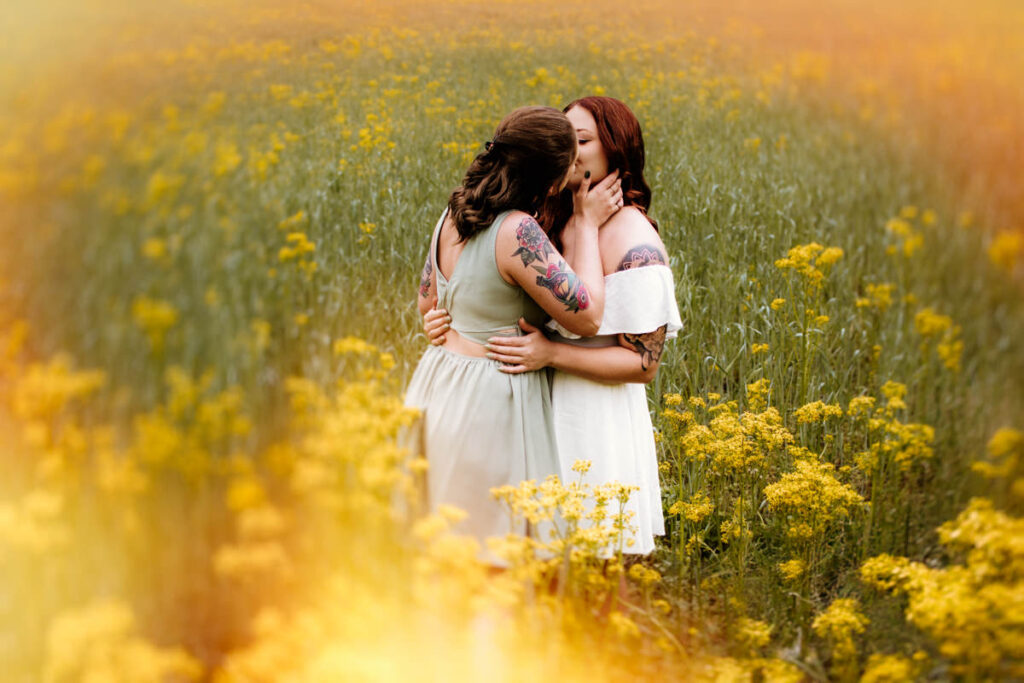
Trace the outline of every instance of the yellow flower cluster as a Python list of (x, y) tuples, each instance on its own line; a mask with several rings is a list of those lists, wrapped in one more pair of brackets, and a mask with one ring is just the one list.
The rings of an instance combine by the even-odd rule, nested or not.
[(646, 589), (661, 581), (661, 574), (657, 571), (638, 563), (631, 566), (627, 574), (632, 579), (638, 583), (641, 587)]
[(803, 277), (806, 287), (809, 291), (821, 289), (825, 278), (831, 268), (843, 255), (843, 249), (836, 247), (825, 247), (815, 242), (804, 245), (800, 245), (790, 248), (785, 258), (775, 260), (775, 266), (787, 272), (794, 271)]
[(286, 236), (287, 245), (280, 248), (278, 257), (281, 262), (294, 261), (305, 276), (308, 281), (317, 270), (317, 261), (305, 257), (315, 251), (315, 244), (309, 240), (304, 232), (291, 232)]
[[(934, 453), (931, 445), (934, 438), (934, 427), (919, 423), (904, 423), (898, 417), (907, 408), (903, 398), (906, 393), (906, 386), (889, 380), (880, 390), (887, 399), (886, 405), (875, 407), (874, 397), (857, 397), (851, 400), (848, 409), (849, 416), (867, 420), (870, 445), (868, 449), (860, 452), (855, 457), (856, 465), (869, 475), (880, 468), (888, 469), (888, 463), (894, 463), (901, 472), (909, 471), (915, 463), (932, 458)], [(866, 416), (874, 409), (871, 417)]]
[(278, 229), (290, 233), (296, 232), (298, 228), (306, 223), (307, 216), (304, 210), (299, 210), (294, 214), (282, 220), (278, 223)]
[(173, 305), (166, 301), (143, 296), (139, 296), (134, 299), (132, 306), (132, 318), (147, 336), (154, 353), (159, 355), (163, 349), (166, 332), (178, 322), (178, 311)]
[(762, 378), (746, 385), (746, 389), (747, 399), (750, 410), (758, 411), (763, 410), (767, 407), (770, 396), (770, 381), (766, 378)]
[(922, 338), (921, 347), (922, 354), (927, 357), (931, 344), (934, 339), (936, 352), (946, 368), (954, 372), (959, 372), (963, 346), (963, 342), (960, 338), (961, 329), (960, 325), (954, 325), (952, 319), (948, 316), (936, 313), (932, 308), (925, 308), (915, 313), (915, 328)]
[(1014, 273), (1018, 264), (1024, 262), (1024, 235), (1019, 231), (1001, 231), (993, 237), (987, 251), (989, 258), (994, 265), (1010, 274)]
[(688, 502), (678, 501), (674, 502), (667, 512), (671, 515), (680, 515), (688, 521), (695, 524), (699, 524), (714, 511), (714, 505), (708, 496), (703, 492), (698, 492)]
[(828, 640), (831, 645), (833, 656), (841, 662), (848, 662), (856, 657), (857, 649), (854, 640), (856, 636), (863, 633), (870, 621), (859, 611), (859, 604), (856, 600), (848, 598), (841, 598), (833, 601), (828, 608), (815, 618), (812, 625), (814, 632), (820, 637)]
[(12, 502), (0, 502), (0, 547), (5, 546), (37, 555), (42, 555), (66, 545), (70, 538), (71, 531), (63, 521), (64, 499), (60, 493), (44, 488), (39, 488), (25, 494), (20, 500)]
[(911, 659), (901, 655), (871, 654), (861, 679), (861, 683), (901, 683), (911, 680), (917, 680), (922, 673), (923, 663), (927, 661), (927, 655), (921, 651), (917, 651)]
[(952, 552), (964, 557), (965, 564), (955, 564), (945, 568), (934, 568), (905, 558), (882, 555), (869, 559), (861, 568), (861, 579), (879, 589), (903, 594), (907, 597), (906, 620), (934, 639), (941, 655), (952, 663), (951, 672), (957, 676), (975, 679), (1003, 679), (1023, 676), (1024, 672), (1019, 657), (1022, 634), (1020, 616), (1023, 612), (1021, 582), (1024, 578), (1024, 548), (1019, 541), (1024, 535), (1024, 519), (1012, 517), (994, 509), (990, 501), (976, 497), (956, 519), (943, 525), (939, 531), (940, 541)]
[(889, 218), (885, 225), (886, 232), (896, 237), (897, 243), (887, 246), (887, 254), (894, 255), (901, 253), (907, 258), (911, 258), (916, 251), (923, 246), (924, 241), (923, 234), (915, 230), (912, 224), (905, 216)]
[(69, 610), (55, 618), (49, 630), (49, 643), (47, 663), (42, 680), (51, 683), (74, 680), (99, 680), (123, 683), (142, 681), (183, 680), (199, 681), (204, 673), (202, 665), (181, 648), (161, 648), (138, 635), (134, 614), (129, 606), (117, 601), (97, 601), (75, 610)]
[(803, 576), (806, 570), (806, 562), (798, 558), (786, 561), (778, 564), (779, 571), (785, 580), (790, 581), (794, 581)]
[(794, 411), (793, 415), (798, 424), (822, 422), (831, 418), (843, 417), (843, 411), (840, 405), (832, 404), (826, 404), (820, 401), (816, 401), (804, 405)]
[(741, 643), (751, 650), (759, 650), (765, 647), (769, 643), (771, 635), (773, 629), (772, 625), (763, 621), (752, 619), (748, 617), (741, 617), (736, 624), (736, 636)]
[(883, 314), (892, 304), (892, 297), (895, 286), (890, 283), (882, 283), (880, 284), (868, 283), (865, 286), (865, 296), (856, 298), (856, 306), (860, 308), (873, 307)]
[(829, 463), (806, 460), (800, 460), (794, 463), (794, 471), (782, 475), (779, 481), (765, 486), (764, 493), (770, 511), (791, 515), (795, 519), (806, 520), (789, 527), (787, 534), (795, 540), (808, 540), (821, 537), (834, 521), (847, 516), (863, 502), (863, 498), (851, 487), (838, 481), (834, 475), (835, 467)]
[(983, 475), (986, 479), (1005, 482), (1009, 487), (1010, 495), (1018, 502), (1024, 501), (1024, 432), (1011, 428), (1005, 427), (996, 431), (987, 444), (988, 460), (972, 462), (972, 469)]
[(61, 353), (56, 355), (48, 362), (30, 364), (16, 377), (10, 390), (10, 406), (15, 416), (26, 423), (31, 430), (33, 423), (51, 421), (72, 402), (78, 402), (99, 390), (106, 382), (106, 373), (99, 370), (75, 370), (70, 355)]

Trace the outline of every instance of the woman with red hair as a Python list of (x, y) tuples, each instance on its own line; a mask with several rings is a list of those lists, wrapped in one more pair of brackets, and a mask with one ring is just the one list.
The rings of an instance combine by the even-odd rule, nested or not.
[[(551, 384), (553, 419), (563, 482), (577, 478), (571, 467), (577, 459), (592, 462), (583, 480), (592, 485), (614, 481), (638, 487), (625, 506), (633, 529), (624, 535), (624, 553), (649, 554), (654, 548), (654, 536), (664, 534), (656, 449), (644, 385), (654, 379), (666, 340), (675, 337), (681, 327), (671, 268), (655, 222), (648, 215), (652, 194), (644, 178), (645, 150), (639, 123), (630, 109), (618, 99), (593, 96), (573, 101), (564, 110), (577, 134), (579, 153), (565, 190), (548, 200), (539, 215), (551, 241), (568, 256), (576, 250), (573, 210), (573, 193), (587, 177), (593, 184), (618, 171), (624, 205), (600, 227), (599, 242), (605, 289), (605, 315), (596, 336), (581, 337), (554, 320), (547, 322), (549, 337), (523, 319), (520, 323), (524, 336), (489, 338), (488, 357), (502, 362), (501, 371), (515, 375), (545, 367), (555, 368)], [(433, 343), (445, 343), (446, 310), (440, 309), (425, 315), (425, 331)], [(606, 556), (617, 549), (607, 548)]]

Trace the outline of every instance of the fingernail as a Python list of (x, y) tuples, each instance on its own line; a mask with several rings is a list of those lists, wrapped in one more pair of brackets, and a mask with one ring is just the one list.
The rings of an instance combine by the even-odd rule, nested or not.
[(487, 353), (486, 356), (489, 359), (494, 359), (494, 354), (490, 353)]
[(445, 330), (449, 328), (449, 324), (448, 323), (444, 323), (446, 324), (442, 325), (442, 329)]
[(590, 171), (588, 170), (589, 171), (585, 171), (584, 176), (585, 179), (589, 179), (591, 175)]

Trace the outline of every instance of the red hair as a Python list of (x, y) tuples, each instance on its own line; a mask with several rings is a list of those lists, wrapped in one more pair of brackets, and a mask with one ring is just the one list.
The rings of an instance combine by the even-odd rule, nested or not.
[[(654, 228), (658, 229), (657, 223), (648, 214), (652, 194), (643, 174), (645, 163), (645, 150), (641, 128), (638, 120), (628, 106), (618, 99), (602, 96), (587, 96), (569, 103), (562, 111), (567, 112), (577, 106), (584, 108), (594, 117), (598, 136), (607, 159), (609, 172), (618, 169), (620, 175), (624, 206), (633, 206), (641, 211)], [(561, 248), (560, 234), (572, 213), (572, 193), (565, 189), (559, 196), (546, 202), (541, 212), (540, 221), (557, 247)]]

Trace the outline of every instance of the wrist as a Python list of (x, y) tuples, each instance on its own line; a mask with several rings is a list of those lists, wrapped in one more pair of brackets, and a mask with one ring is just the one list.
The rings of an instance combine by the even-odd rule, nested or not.
[(545, 357), (547, 366), (559, 370), (564, 370), (563, 361), (564, 363), (562, 349), (567, 345), (548, 340)]
[(596, 232), (600, 225), (590, 216), (586, 214), (580, 214), (576, 216), (576, 225), (573, 227), (579, 230), (592, 231)]

